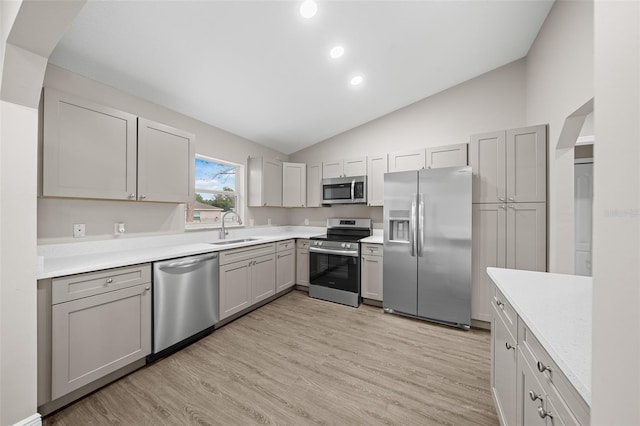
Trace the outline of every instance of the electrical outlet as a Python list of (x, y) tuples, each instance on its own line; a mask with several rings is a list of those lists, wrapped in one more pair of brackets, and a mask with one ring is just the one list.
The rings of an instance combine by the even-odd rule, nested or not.
[(309, 225), (309, 220), (310, 219), (306, 218), (304, 220), (304, 225)]
[(85, 237), (85, 224), (74, 224), (73, 227), (73, 232), (74, 238), (78, 238)]
[(267, 221), (267, 225), (271, 226), (272, 224), (271, 218), (268, 218)]
[(124, 222), (117, 222), (115, 223), (114, 224), (114, 234), (117, 235), (124, 234), (126, 231)]

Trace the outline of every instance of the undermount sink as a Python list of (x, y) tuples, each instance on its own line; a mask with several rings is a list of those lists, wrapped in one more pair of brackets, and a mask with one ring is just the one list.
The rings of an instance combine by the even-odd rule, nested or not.
[(244, 239), (226, 240), (223, 240), (211, 243), (209, 244), (218, 245), (226, 245), (242, 243), (247, 242), (256, 241), (259, 239), (255, 238), (248, 238)]

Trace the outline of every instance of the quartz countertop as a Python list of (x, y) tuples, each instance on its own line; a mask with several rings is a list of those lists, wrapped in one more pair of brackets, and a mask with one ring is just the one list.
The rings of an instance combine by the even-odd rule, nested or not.
[(360, 242), (365, 243), (383, 244), (383, 237), (382, 235), (376, 236), (378, 235), (372, 235), (374, 236), (367, 237), (360, 240)]
[(553, 359), (587, 404), (591, 405), (592, 318), (592, 279), (588, 277), (550, 273), (494, 268), (487, 268), (487, 273), (520, 317)]
[(256, 240), (234, 244), (220, 245), (211, 244), (220, 241), (217, 231), (198, 232), (170, 235), (72, 243), (38, 245), (37, 279), (51, 278), (118, 267), (231, 249), (296, 238), (308, 238), (325, 232), (323, 227), (289, 227), (252, 228), (232, 230), (226, 240), (231, 241), (236, 239), (251, 238)]

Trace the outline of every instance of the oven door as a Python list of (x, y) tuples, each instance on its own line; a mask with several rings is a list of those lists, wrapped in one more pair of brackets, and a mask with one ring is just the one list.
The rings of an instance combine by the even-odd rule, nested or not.
[(353, 253), (337, 251), (333, 252), (327, 249), (318, 249), (310, 246), (309, 251), (310, 284), (360, 294), (360, 269), (359, 256), (357, 252)]

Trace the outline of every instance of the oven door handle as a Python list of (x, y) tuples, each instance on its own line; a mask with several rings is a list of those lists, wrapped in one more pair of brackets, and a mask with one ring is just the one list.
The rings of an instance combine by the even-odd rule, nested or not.
[(351, 183), (351, 200), (354, 201), (355, 201), (355, 179), (353, 179)]
[(314, 247), (309, 247), (309, 252), (325, 254), (336, 255), (342, 256), (357, 257), (359, 256), (358, 251), (329, 249)]

